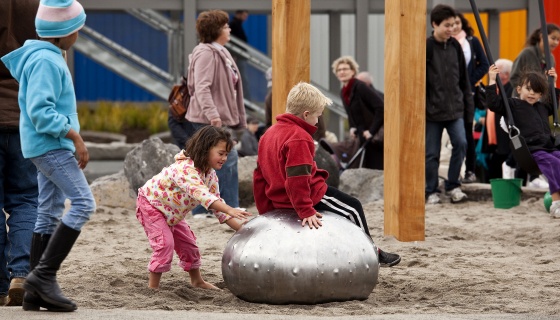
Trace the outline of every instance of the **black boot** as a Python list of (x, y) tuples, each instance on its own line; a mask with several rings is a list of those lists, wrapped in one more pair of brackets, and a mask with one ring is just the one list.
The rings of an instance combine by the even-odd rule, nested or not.
[(61, 222), (48, 242), (48, 244), (38, 264), (34, 269), (27, 277), (24, 286), (26, 292), (38, 297), (47, 303), (51, 305), (51, 309), (44, 305), (40, 305), (46, 307), (51, 311), (73, 311), (77, 309), (76, 304), (63, 295), (56, 279), (56, 274), (65, 259), (73, 246), (80, 233), (80, 232), (68, 227)]
[[(30, 273), (37, 266), (42, 255), (46, 248), (51, 236), (50, 234), (43, 234), (33, 233), (31, 249), (30, 256)], [(43, 300), (38, 296), (32, 294), (26, 291), (24, 294), (22, 306), (24, 311), (39, 311), (41, 307), (45, 308), (51, 311), (65, 311), (65, 310), (54, 305), (48, 303)]]

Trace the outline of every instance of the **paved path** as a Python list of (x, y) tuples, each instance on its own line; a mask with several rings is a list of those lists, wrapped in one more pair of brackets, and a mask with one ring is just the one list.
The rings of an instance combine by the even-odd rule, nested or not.
[(0, 319), (7, 319), (43, 320), (54, 319), (97, 320), (108, 320), (112, 319), (125, 320), (181, 319), (196, 320), (229, 320), (233, 319), (254, 320), (283, 320), (287, 319), (318, 320), (376, 320), (380, 319), (393, 320), (547, 320), (560, 319), (560, 316), (547, 316), (520, 314), (467, 314), (463, 315), (449, 314), (419, 314), (381, 315), (359, 316), (329, 317), (279, 315), (265, 314), (210, 313), (205, 312), (183, 311), (136, 310), (113, 309), (105, 310), (81, 309), (71, 313), (56, 313), (44, 311), (38, 312), (25, 312), (19, 307), (0, 307)]

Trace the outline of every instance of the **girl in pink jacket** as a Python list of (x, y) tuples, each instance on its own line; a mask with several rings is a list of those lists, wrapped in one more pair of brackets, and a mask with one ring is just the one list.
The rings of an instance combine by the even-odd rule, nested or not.
[(231, 218), (246, 219), (250, 214), (242, 210), (230, 207), (220, 198), (218, 180), (215, 170), (220, 169), (226, 161), (233, 144), (230, 133), (220, 128), (207, 126), (198, 131), (188, 142), (186, 148), (174, 157), (176, 162), (165, 168), (146, 183), (138, 192), (136, 216), (144, 228), (153, 251), (148, 267), (149, 275), (148, 287), (158, 289), (162, 273), (170, 270), (174, 249), (180, 258), (179, 266), (188, 272), (193, 286), (208, 289), (218, 289), (213, 285), (204, 281), (200, 273), (201, 259), (195, 236), (186, 222), (185, 217), (192, 209), (200, 204), (214, 213), (221, 223), (226, 223), (236, 231), (242, 226), (238, 220)]

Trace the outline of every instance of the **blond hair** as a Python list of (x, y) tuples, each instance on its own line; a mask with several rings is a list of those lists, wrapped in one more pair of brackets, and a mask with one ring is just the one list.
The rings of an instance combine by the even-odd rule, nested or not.
[(331, 65), (333, 73), (336, 74), (336, 70), (340, 64), (345, 63), (343, 64), (348, 64), (350, 68), (354, 71), (355, 75), (359, 73), (359, 66), (357, 62), (355, 61), (353, 57), (349, 56), (342, 56), (335, 60)]
[(287, 98), (286, 112), (295, 115), (301, 115), (304, 111), (315, 112), (321, 110), (328, 105), (332, 105), (332, 101), (328, 98), (317, 88), (305, 82), (298, 82), (290, 91)]

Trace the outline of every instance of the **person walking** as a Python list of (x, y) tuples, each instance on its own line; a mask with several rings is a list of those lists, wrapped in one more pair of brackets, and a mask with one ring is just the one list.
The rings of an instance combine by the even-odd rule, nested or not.
[[(230, 28), (228, 24), (229, 19), (226, 12), (219, 10), (204, 11), (198, 16), (196, 27), (200, 42), (189, 56), (188, 79), (188, 87), (191, 98), (186, 118), (191, 124), (191, 131), (188, 135), (192, 137), (197, 130), (205, 126), (226, 127), (232, 131), (246, 128), (246, 119), (243, 95), (243, 84), (236, 64), (230, 53), (224, 46), (230, 39)], [(225, 202), (235, 208), (239, 206), (239, 191), (237, 166), (238, 160), (238, 152), (234, 147), (229, 154), (227, 161), (223, 167), (216, 171), (220, 184), (220, 193)], [(207, 213), (203, 207), (199, 206), (193, 210), (193, 215)]]
[[(74, 0), (41, 0), (36, 16), (35, 25), (39, 40), (27, 40), (22, 47), (2, 57), (2, 61), (20, 85), (18, 97), (21, 110), (20, 128), (21, 148), (24, 157), (31, 160), (36, 168), (39, 189), (37, 218), (31, 244), (31, 256), (40, 257), (37, 265), (27, 276), (24, 284), (25, 294), (22, 305), (24, 310), (37, 311), (42, 307), (52, 311), (73, 311), (77, 309), (76, 304), (64, 296), (57, 281), (57, 273), (79, 236), (82, 228), (96, 210), (95, 201), (83, 171), (89, 160), (89, 154), (84, 142), (79, 133), (80, 126), (78, 117), (74, 87), (64, 54), (77, 41), (78, 31), (85, 25), (86, 15), (81, 4)], [(63, 216), (66, 198), (72, 203), (70, 208)]]
[[(29, 271), (31, 241), (37, 215), (37, 207), (38, 189), (36, 168), (30, 160), (22, 157), (19, 127), (20, 110), (18, 100), (19, 84), (12, 76), (4, 64), (0, 64), (0, 209), (4, 209), (7, 215), (0, 211), (0, 305), (18, 306), (22, 304), (24, 291), (23, 282)], [(40, 0), (0, 0), (0, 57), (22, 46), (26, 40), (37, 38), (34, 26), (35, 17)]]
[(348, 119), (350, 127), (350, 135), (351, 139), (359, 139), (361, 145), (367, 143), (365, 150), (365, 155), (363, 165), (366, 168), (383, 170), (384, 151), (382, 141), (374, 141), (373, 137), (383, 130), (384, 118), (384, 102), (380, 95), (374, 91), (374, 88), (357, 79), (356, 76), (359, 72), (359, 66), (355, 60), (349, 56), (344, 56), (335, 60), (332, 64), (332, 71), (336, 75), (342, 86), (340, 95), (345, 109), (348, 115)]
[(469, 82), (464, 54), (458, 41), (452, 37), (456, 13), (454, 9), (447, 5), (439, 4), (432, 9), (430, 16), (431, 24), (434, 30), (431, 36), (427, 38), (426, 69), (426, 163), (426, 188), (425, 192), (428, 204), (436, 204), (441, 202), (438, 186), (442, 134), (445, 129), (449, 135), (453, 149), (449, 165), (447, 180), (445, 182), (445, 190), (449, 195), (453, 203), (465, 200), (468, 196), (461, 191), (460, 172), (465, 156), (467, 143), (465, 135), (464, 118), (473, 119), (474, 109), (472, 94)]

